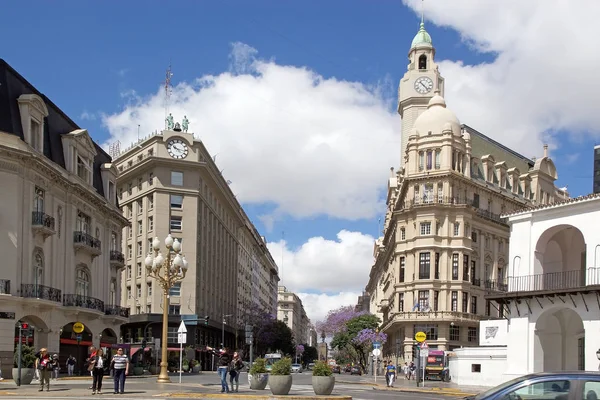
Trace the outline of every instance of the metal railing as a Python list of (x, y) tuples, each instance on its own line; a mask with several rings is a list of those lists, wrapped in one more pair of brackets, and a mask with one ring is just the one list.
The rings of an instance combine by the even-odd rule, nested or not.
[(9, 280), (4, 279), (0, 279), (0, 294), (11, 294), (11, 287), (10, 285), (11, 281)]
[(480, 316), (476, 315), (476, 314), (453, 311), (403, 311), (394, 313), (390, 319), (400, 319), (415, 320), (431, 319), (454, 320), (460, 319), (467, 320), (479, 320)]
[(73, 294), (63, 294), (63, 306), (72, 307), (78, 307), (105, 312), (104, 302), (96, 298), (81, 295)]
[(112, 305), (114, 306), (106, 306), (105, 309), (105, 315), (117, 316), (127, 318), (129, 317), (129, 312), (130, 312), (129, 308), (127, 308), (119, 306), (116, 306)]
[(549, 273), (513, 277), (509, 277), (507, 281), (508, 291), (513, 292), (542, 291), (547, 290), (574, 289), (585, 287), (591, 285), (600, 285), (600, 268), (590, 268), (586, 270), (573, 270)]
[(95, 238), (89, 234), (81, 231), (77, 231), (75, 232), (74, 233), (74, 243), (79, 244), (83, 244), (89, 247), (99, 250), (101, 250), (101, 242), (99, 239)]
[(27, 298), (33, 298), (52, 301), (61, 303), (61, 290), (55, 288), (42, 285), (30, 284), (21, 284), (20, 297)]
[(485, 280), (484, 283), (484, 287), (486, 290), (495, 291), (505, 292), (508, 290), (508, 286), (506, 282), (505, 281), (495, 280)]
[(441, 196), (435, 193), (431, 193), (427, 195), (414, 196), (414, 198), (409, 200), (405, 200), (403, 204), (403, 208), (410, 208), (416, 206), (425, 206), (433, 204), (450, 205), (465, 205), (469, 204), (469, 199), (459, 197)]
[(481, 280), (478, 278), (472, 278), (471, 280), (471, 284), (475, 286), (481, 286)]
[(33, 211), (32, 214), (32, 225), (35, 226), (43, 226), (52, 230), (56, 229), (55, 228), (55, 219), (49, 215), (43, 212), (39, 211)]
[(115, 250), (111, 250), (110, 253), (110, 261), (116, 261), (124, 264), (125, 260), (123, 253), (119, 251)]

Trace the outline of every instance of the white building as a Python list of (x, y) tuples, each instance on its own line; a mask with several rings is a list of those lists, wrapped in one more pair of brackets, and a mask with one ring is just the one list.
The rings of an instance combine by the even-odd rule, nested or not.
[[(558, 203), (537, 206), (507, 215), (511, 230), (509, 254), (510, 262), (505, 292), (498, 292), (485, 296), (504, 311), (508, 321), (486, 321), (481, 323), (480, 345), (487, 347), (458, 349), (450, 367), (453, 380), (460, 384), (491, 385), (528, 373), (547, 371), (574, 370), (599, 371), (599, 361), (596, 353), (600, 348), (600, 246), (600, 232), (597, 225), (600, 220), (600, 193), (573, 199)], [(489, 347), (496, 344), (504, 347)]]

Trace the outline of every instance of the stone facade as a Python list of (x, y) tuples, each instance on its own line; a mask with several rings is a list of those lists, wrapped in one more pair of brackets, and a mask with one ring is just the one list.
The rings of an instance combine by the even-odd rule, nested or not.
[(294, 292), (289, 292), (285, 286), (279, 286), (278, 291), (278, 296), (277, 319), (283, 321), (292, 330), (296, 344), (302, 344), (309, 343), (315, 339), (316, 332), (312, 326), (311, 322), (306, 313), (301, 299)]

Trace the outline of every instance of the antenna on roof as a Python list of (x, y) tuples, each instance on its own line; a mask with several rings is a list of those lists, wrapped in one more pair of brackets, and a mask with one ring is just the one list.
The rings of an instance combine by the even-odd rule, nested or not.
[(137, 127), (137, 140), (139, 143), (140, 139), (140, 135), (139, 137), (140, 129), (140, 124), (138, 124)]
[(165, 83), (164, 81), (165, 99), (165, 129), (167, 129), (167, 123), (166, 118), (168, 117), (169, 109), (169, 105), (170, 97), (172, 92), (171, 79), (173, 75), (171, 71), (171, 62), (166, 72)]
[(113, 159), (119, 156), (120, 152), (120, 141), (116, 141), (116, 142), (110, 144), (109, 147), (109, 154), (112, 159)]

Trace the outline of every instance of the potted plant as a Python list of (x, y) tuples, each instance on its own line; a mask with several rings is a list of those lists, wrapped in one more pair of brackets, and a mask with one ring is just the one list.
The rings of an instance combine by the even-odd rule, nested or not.
[(268, 381), (270, 389), (273, 395), (287, 395), (290, 390), (292, 385), (291, 366), (291, 359), (286, 357), (279, 360), (274, 363), (272, 367), (270, 375)]
[(329, 395), (332, 393), (335, 383), (335, 377), (333, 376), (332, 369), (323, 361), (317, 361), (314, 366), (312, 372), (312, 383), (313, 389), (316, 395)]
[(253, 363), (249, 371), (248, 377), (249, 379), (250, 389), (255, 390), (264, 390), (268, 382), (269, 376), (266, 369), (266, 360), (263, 358), (257, 358)]
[[(21, 384), (25, 385), (31, 383), (33, 379), (35, 370), (35, 360), (36, 360), (34, 347), (23, 345), (21, 349)], [(14, 356), (14, 367), (12, 370), (12, 374), (13, 378), (16, 382), (18, 378), (18, 353), (19, 352), (15, 351)]]
[(182, 368), (183, 372), (189, 372), (190, 368), (189, 361), (187, 358), (184, 358), (182, 362)]
[(191, 369), (193, 373), (199, 373), (201, 369), (201, 365), (198, 360), (194, 359), (192, 359), (189, 364)]

